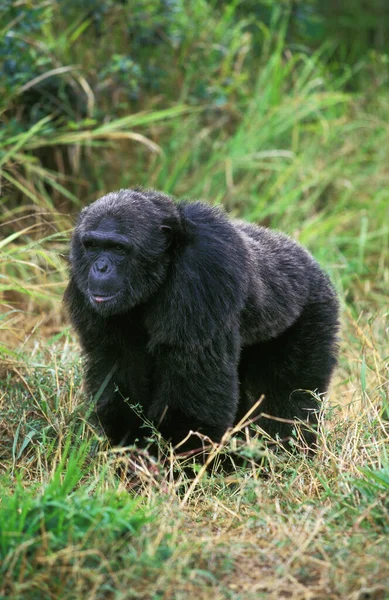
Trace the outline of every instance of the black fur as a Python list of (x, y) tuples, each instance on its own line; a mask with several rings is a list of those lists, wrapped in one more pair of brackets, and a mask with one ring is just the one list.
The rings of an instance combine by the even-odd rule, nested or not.
[[(317, 395), (326, 392), (336, 360), (336, 337), (338, 326), (338, 302), (329, 280), (309, 253), (285, 235), (229, 218), (220, 210), (199, 202), (175, 204), (167, 195), (152, 191), (121, 190), (104, 196), (82, 211), (72, 239), (70, 256), (71, 276), (65, 297), (72, 321), (79, 335), (86, 358), (86, 382), (88, 392), (97, 398), (97, 414), (112, 444), (131, 444), (148, 434), (131, 405), (140, 405), (145, 417), (154, 423), (165, 438), (176, 445), (192, 428), (218, 442), (227, 429), (237, 423), (263, 394), (264, 398), (254, 418), (271, 436), (290, 437), (294, 426), (288, 420), (296, 419), (316, 425), (319, 406)], [(302, 428), (308, 446), (315, 444), (315, 434)]]

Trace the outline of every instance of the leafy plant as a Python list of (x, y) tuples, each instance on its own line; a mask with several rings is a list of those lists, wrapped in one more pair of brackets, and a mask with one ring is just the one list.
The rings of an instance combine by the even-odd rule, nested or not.
[[(85, 486), (79, 486), (84, 476), (89, 447), (89, 443), (84, 443), (73, 449), (69, 438), (57, 467), (47, 483), (39, 490), (36, 485), (28, 489), (18, 480), (11, 494), (3, 489), (1, 494), (0, 537), (0, 572), (4, 577), (11, 569), (16, 579), (20, 570), (28, 564), (28, 569), (39, 569), (39, 555), (43, 549), (50, 554), (56, 554), (71, 544), (79, 552), (102, 539), (108, 548), (113, 542), (120, 545), (131, 543), (131, 540), (150, 519), (145, 510), (140, 507), (139, 501), (132, 499), (125, 493), (113, 490), (104, 492), (97, 482)], [(97, 553), (93, 560), (98, 560)]]

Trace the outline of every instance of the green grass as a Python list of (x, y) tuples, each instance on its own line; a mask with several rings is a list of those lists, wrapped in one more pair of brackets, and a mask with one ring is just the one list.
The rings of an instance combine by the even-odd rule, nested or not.
[[(389, 600), (389, 452), (388, 290), (389, 286), (389, 168), (388, 90), (384, 56), (367, 57), (354, 68), (335, 59), (329, 43), (317, 50), (286, 43), (288, 23), (276, 7), (268, 25), (240, 15), (240, 3), (224, 3), (224, 10), (204, 1), (193, 4), (180, 3), (156, 51), (135, 38), (132, 48), (139, 68), (156, 67), (160, 88), (145, 88), (127, 54), (125, 13), (132, 7), (111, 6), (105, 17), (117, 35), (102, 33), (97, 48), (92, 16), (79, 12), (65, 17), (54, 2), (44, 3), (32, 17), (33, 30), (17, 32), (22, 58), (27, 51), (31, 69), (42, 64), (41, 71), (19, 71), (20, 81), (2, 89), (0, 109), (4, 123), (0, 137), (1, 198), (0, 216), (0, 598), (31, 599), (202, 599)], [(105, 191), (135, 185), (153, 186), (171, 194), (222, 204), (234, 215), (285, 231), (308, 247), (333, 278), (343, 307), (339, 365), (324, 409), (318, 456), (314, 459), (270, 452), (255, 439), (243, 449), (249, 464), (227, 475), (199, 469), (191, 480), (165, 447), (165, 467), (142, 452), (109, 449), (102, 435), (90, 425), (90, 407), (82, 389), (82, 359), (60, 300), (67, 280), (68, 239), (79, 209)], [(35, 90), (37, 76), (51, 82), (51, 69), (63, 69), (58, 80), (55, 110), (51, 108), (52, 91), (43, 89), (44, 111), (29, 123), (25, 92)], [(161, 30), (158, 10), (140, 27), (142, 35)], [(127, 467), (137, 465), (135, 483)], [(139, 99), (128, 98), (140, 85)], [(353, 91), (357, 72), (360, 91)], [(1, 22), (2, 32), (14, 25)], [(80, 97), (87, 106), (79, 112)]]

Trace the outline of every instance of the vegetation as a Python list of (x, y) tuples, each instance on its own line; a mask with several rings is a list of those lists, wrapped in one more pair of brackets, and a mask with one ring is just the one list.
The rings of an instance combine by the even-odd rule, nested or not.
[[(318, 2), (141, 0), (117, 3), (112, 0), (44, 0), (35, 2), (4, 0), (0, 9), (1, 110), (0, 147), (0, 598), (111, 598), (324, 599), (389, 599), (388, 539), (389, 535), (389, 379), (388, 358), (389, 216), (388, 37), (389, 19), (385, 2), (352, 3), (354, 21), (349, 21), (350, 2), (336, 2), (336, 20)], [(242, 450), (248, 463), (229, 474), (200, 470), (190, 479), (165, 447), (165, 466), (140, 452), (111, 450), (87, 421), (91, 408), (82, 391), (80, 353), (60, 301), (66, 282), (66, 256), (69, 233), (79, 208), (108, 190), (137, 185), (155, 187), (169, 193), (221, 203), (234, 214), (287, 232), (308, 247), (333, 277), (342, 303), (342, 330), (339, 367), (324, 409), (317, 459), (271, 452), (254, 439)], [(223, 452), (235, 458), (233, 440), (227, 440)]]

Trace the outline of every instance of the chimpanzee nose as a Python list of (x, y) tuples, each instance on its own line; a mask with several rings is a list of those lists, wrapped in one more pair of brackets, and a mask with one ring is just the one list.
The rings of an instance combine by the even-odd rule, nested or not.
[(95, 263), (95, 267), (97, 271), (101, 273), (105, 273), (108, 271), (109, 265), (107, 261), (103, 258), (99, 258)]

